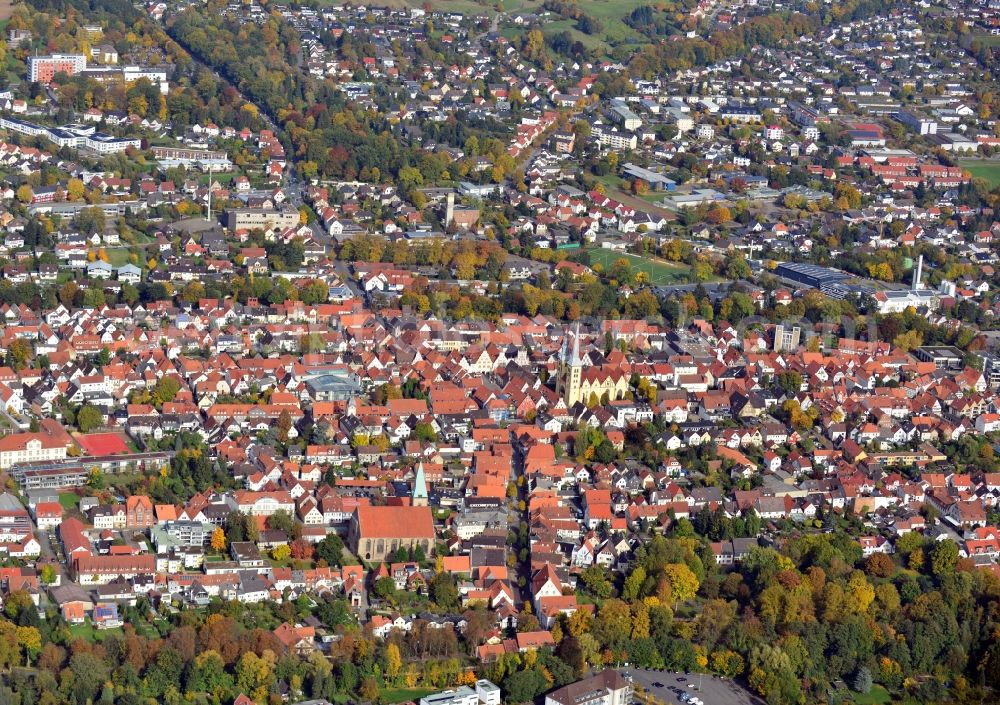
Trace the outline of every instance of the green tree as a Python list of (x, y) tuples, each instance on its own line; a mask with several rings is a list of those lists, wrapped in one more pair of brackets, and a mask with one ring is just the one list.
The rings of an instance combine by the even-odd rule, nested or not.
[(73, 674), (71, 685), (71, 693), (74, 701), (79, 705), (84, 705), (89, 702), (93, 702), (98, 692), (108, 678), (109, 670), (104, 659), (89, 651), (81, 651), (70, 657), (69, 666)]
[(930, 561), (933, 574), (940, 579), (954, 574), (959, 556), (958, 546), (952, 540), (944, 540), (937, 543), (931, 553)]
[(384, 577), (377, 580), (373, 589), (374, 594), (380, 599), (388, 601), (393, 601), (396, 596), (396, 589), (394, 579), (390, 577)]
[(646, 570), (640, 565), (635, 568), (625, 581), (621, 594), (624, 601), (632, 603), (640, 597), (643, 586), (646, 580)]
[(267, 518), (266, 523), (269, 529), (281, 531), (288, 537), (292, 537), (295, 532), (296, 526), (296, 521), (287, 510), (277, 510)]
[(340, 566), (343, 562), (344, 545), (342, 539), (336, 534), (330, 533), (316, 545), (316, 553), (317, 559), (325, 561), (328, 566)]
[(416, 424), (414, 431), (415, 438), (423, 442), (433, 443), (437, 441), (437, 434), (432, 424), (424, 422), (421, 422)]
[(154, 387), (152, 395), (154, 405), (159, 407), (166, 402), (172, 402), (179, 391), (181, 386), (179, 381), (175, 375), (165, 375), (159, 379)]
[(216, 650), (207, 650), (196, 655), (191, 668), (187, 686), (190, 691), (207, 693), (214, 698), (222, 700), (228, 699), (235, 685), (233, 677), (227, 672), (225, 662)]
[(526, 703), (532, 700), (549, 687), (544, 675), (535, 668), (514, 672), (504, 680), (503, 684), (507, 697), (507, 701), (511, 703)]
[(800, 372), (793, 370), (788, 370), (778, 374), (777, 380), (779, 385), (787, 394), (791, 395), (798, 394), (801, 390), (803, 379)]
[(457, 610), (461, 605), (458, 591), (453, 578), (450, 574), (443, 572), (438, 572), (431, 579), (429, 583), (429, 588), (430, 594), (436, 605), (442, 610), (447, 612)]
[(87, 433), (103, 424), (103, 415), (97, 407), (85, 403), (76, 414), (76, 424), (81, 432)]
[(581, 580), (586, 589), (596, 597), (603, 599), (610, 597), (613, 591), (613, 586), (605, 569), (598, 565), (594, 564), (586, 568), (581, 574)]

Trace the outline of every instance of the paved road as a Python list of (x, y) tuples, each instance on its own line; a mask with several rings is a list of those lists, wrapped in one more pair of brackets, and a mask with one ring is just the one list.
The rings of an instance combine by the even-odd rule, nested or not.
[[(659, 671), (630, 668), (622, 668), (619, 672), (630, 675), (635, 685), (640, 686), (659, 701), (671, 705), (681, 705), (680, 695), (671, 688), (677, 688), (686, 693), (694, 695), (702, 700), (707, 705), (764, 705), (762, 701), (732, 681), (713, 676), (693, 674), (689, 675), (677, 674), (667, 671)], [(654, 687), (654, 683), (661, 684)]]

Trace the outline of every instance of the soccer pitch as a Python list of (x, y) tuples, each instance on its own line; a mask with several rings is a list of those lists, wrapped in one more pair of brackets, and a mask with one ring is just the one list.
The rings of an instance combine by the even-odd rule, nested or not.
[(587, 252), (591, 266), (599, 264), (606, 270), (612, 266), (617, 260), (626, 259), (630, 264), (634, 272), (646, 272), (648, 283), (654, 285), (667, 285), (681, 283), (687, 283), (691, 281), (691, 268), (688, 264), (670, 262), (658, 258), (646, 257), (603, 248), (588, 248)]

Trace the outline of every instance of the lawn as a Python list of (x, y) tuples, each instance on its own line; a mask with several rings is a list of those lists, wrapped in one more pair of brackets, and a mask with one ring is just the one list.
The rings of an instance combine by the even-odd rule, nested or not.
[(80, 498), (76, 493), (69, 492), (67, 493), (63, 493), (59, 495), (59, 502), (65, 512), (74, 509), (75, 509), (79, 506)]
[[(223, 187), (228, 187), (238, 174), (235, 172), (219, 172), (213, 171), (211, 175), (211, 179), (213, 182), (217, 182)], [(198, 183), (207, 187), (210, 176), (207, 172), (198, 176)]]
[(603, 185), (605, 189), (605, 193), (612, 198), (616, 198), (619, 194), (623, 197), (631, 197), (636, 198), (653, 206), (663, 209), (662, 202), (667, 192), (663, 191), (651, 190), (643, 195), (635, 196), (631, 193), (630, 182), (614, 173), (610, 173), (603, 176), (596, 176), (596, 182)]
[(601, 21), (603, 25), (603, 35), (609, 42), (635, 42), (646, 44), (649, 40), (624, 23), (623, 19), (639, 6), (650, 4), (645, 0), (580, 0), (579, 7), (588, 15)]
[[(605, 51), (612, 45), (626, 43), (647, 44), (649, 40), (624, 23), (623, 19), (637, 7), (648, 4), (648, 0), (579, 0), (577, 4), (582, 11), (602, 24), (601, 30), (593, 35), (588, 35), (576, 29), (574, 21), (557, 18), (544, 24), (543, 30), (548, 36), (567, 30), (572, 36), (574, 41), (579, 41), (589, 48)], [(505, 13), (529, 12), (538, 13), (542, 11), (542, 2), (538, 0), (428, 0), (427, 4), (434, 10), (460, 13), (466, 15), (495, 15), (497, 5), (501, 5)], [(419, 7), (425, 4), (425, 0), (385, 0), (382, 5)], [(513, 28), (503, 33), (509, 38), (522, 35), (523, 29)]]
[(613, 173), (609, 173), (602, 176), (595, 176), (597, 183), (601, 184), (605, 187), (605, 191), (609, 193), (619, 190), (627, 190), (628, 185), (623, 178)]
[[(429, 0), (428, 3), (432, 10), (446, 12), (456, 12), (464, 15), (493, 14), (495, 10), (495, 3), (476, 0)], [(424, 0), (384, 0), (379, 5), (386, 7), (421, 7), (425, 4)], [(332, 0), (323, 0), (324, 3), (334, 4)], [(505, 9), (509, 11), (511, 9), (505, 5)], [(531, 5), (527, 2), (522, 4)]]
[(665, 285), (681, 283), (688, 283), (690, 279), (690, 268), (687, 264), (669, 262), (658, 258), (647, 257), (601, 248), (587, 248), (591, 265), (599, 263), (606, 269), (619, 259), (626, 259), (631, 263), (633, 270), (646, 272), (649, 276), (649, 283), (656, 285)]
[[(608, 51), (607, 45), (602, 36), (596, 35), (589, 35), (579, 30), (575, 27), (576, 21), (568, 19), (560, 19), (545, 23), (543, 33), (549, 36), (559, 34), (565, 31), (571, 35), (573, 41), (580, 41), (583, 46), (591, 50)], [(515, 30), (516, 33), (523, 30)]]
[(437, 689), (429, 688), (388, 688), (381, 691), (381, 701), (387, 705), (394, 705), (398, 703), (409, 701), (416, 701), (430, 694), (437, 692)]
[(980, 34), (975, 34), (972, 39), (973, 42), (977, 42), (989, 47), (995, 47), (1000, 46), (1000, 35)]
[(996, 160), (972, 159), (959, 160), (958, 164), (961, 168), (970, 172), (974, 178), (981, 178), (988, 182), (992, 189), (1000, 185), (1000, 161)]
[(122, 629), (118, 627), (100, 630), (97, 629), (89, 619), (83, 624), (72, 625), (68, 628), (74, 637), (81, 637), (88, 642), (101, 641), (105, 634), (113, 632), (121, 633)]
[(880, 705), (893, 702), (892, 698), (885, 688), (879, 685), (874, 685), (868, 694), (852, 693), (852, 700), (858, 705)]
[(119, 267), (130, 262), (130, 248), (118, 248), (107, 248), (105, 251), (107, 255), (107, 261), (114, 267)]

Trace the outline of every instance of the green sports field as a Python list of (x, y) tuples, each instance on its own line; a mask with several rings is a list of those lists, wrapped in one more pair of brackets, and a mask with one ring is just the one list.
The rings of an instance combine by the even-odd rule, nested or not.
[(600, 264), (605, 270), (619, 259), (625, 259), (629, 261), (634, 271), (646, 272), (649, 277), (649, 283), (655, 285), (667, 285), (681, 283), (688, 283), (691, 279), (689, 266), (685, 264), (669, 262), (658, 258), (647, 257), (601, 248), (588, 248), (587, 252), (589, 256), (591, 265)]
[(437, 691), (437, 689), (431, 688), (386, 688), (381, 691), (381, 700), (388, 705), (410, 701), (417, 702), (421, 698), (431, 694)]
[(970, 172), (974, 178), (979, 178), (988, 182), (992, 189), (1000, 185), (1000, 160), (970, 159), (959, 160), (958, 164), (961, 168)]

